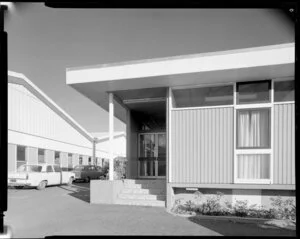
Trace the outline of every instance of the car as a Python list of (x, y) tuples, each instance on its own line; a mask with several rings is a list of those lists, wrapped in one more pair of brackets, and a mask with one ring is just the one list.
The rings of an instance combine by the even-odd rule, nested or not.
[(71, 185), (75, 177), (75, 173), (70, 171), (62, 171), (61, 167), (58, 165), (49, 164), (45, 163), (46, 164), (26, 164), (22, 165), (18, 168), (17, 172), (8, 173), (8, 187), (16, 187), (20, 188), (25, 187), (36, 187), (39, 191), (50, 185), (57, 185), (66, 184)]
[(88, 165), (79, 165), (75, 166), (73, 171), (75, 174), (75, 180), (73, 181), (80, 181), (85, 180), (83, 181), (88, 182), (92, 179), (100, 179), (105, 178), (105, 172), (103, 172), (102, 168), (98, 166)]

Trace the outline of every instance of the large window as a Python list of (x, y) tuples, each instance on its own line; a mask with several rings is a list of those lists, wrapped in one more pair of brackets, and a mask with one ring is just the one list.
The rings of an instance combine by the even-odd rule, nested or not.
[(45, 163), (45, 150), (43, 149), (38, 149), (38, 163)]
[(263, 108), (261, 109), (243, 109), (237, 110), (237, 148), (241, 149), (242, 148), (254, 148), (252, 149), (259, 148), (270, 148), (270, 108)]
[(83, 158), (80, 154), (79, 159), (79, 165), (82, 165), (83, 161)]
[(174, 108), (193, 107), (211, 106), (226, 105), (233, 105), (233, 85), (228, 85), (226, 86), (222, 86), (204, 87), (184, 89), (173, 89), (174, 103)]
[(55, 152), (55, 163), (56, 165), (60, 165), (60, 152), (56, 151)]
[(272, 107), (271, 102), (272, 102), (271, 91), (271, 81), (259, 81), (257, 82), (249, 82), (237, 83), (236, 101), (238, 105), (235, 105), (236, 117), (236, 158), (235, 162), (236, 166), (236, 177), (235, 182), (252, 183), (270, 183), (271, 177), (271, 111)]
[(69, 171), (73, 170), (72, 157), (73, 155), (70, 153), (68, 153), (68, 171)]
[(270, 102), (270, 97), (271, 81), (267, 80), (268, 81), (251, 82), (247, 82), (237, 83), (237, 104), (248, 104), (261, 103), (265, 103)]
[(294, 101), (294, 80), (290, 80), (286, 81), (275, 81), (274, 84), (274, 101), (277, 102), (290, 101)]
[(19, 167), (22, 165), (26, 164), (26, 148), (25, 146), (21, 146), (17, 145), (17, 171), (19, 171)]

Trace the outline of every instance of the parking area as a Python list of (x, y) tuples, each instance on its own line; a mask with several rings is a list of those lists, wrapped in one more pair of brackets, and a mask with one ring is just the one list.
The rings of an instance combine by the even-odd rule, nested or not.
[(219, 233), (189, 221), (184, 218), (173, 216), (166, 212), (164, 208), (117, 205), (99, 205), (89, 204), (89, 183), (75, 183), (69, 187), (65, 185), (48, 187), (44, 190), (40, 191), (35, 189), (9, 189), (8, 196), (8, 210), (5, 214), (5, 223), (11, 226), (15, 237), (32, 238), (49, 236), (54, 235), (220, 235)]
[(281, 235), (293, 236), (295, 231), (291, 232), (273, 227), (265, 228), (261, 228), (259, 233), (252, 234), (257, 231), (257, 227), (249, 225), (221, 223), (214, 221), (198, 221), (169, 214), (164, 208), (117, 205), (97, 205), (89, 203), (89, 183), (75, 183), (70, 186), (65, 185), (48, 187), (41, 191), (34, 189), (9, 189), (8, 196), (8, 210), (5, 214), (5, 224), (12, 227), (14, 237), (23, 238), (33, 238), (57, 235), (187, 235), (202, 235), (206, 236), (221, 235)]

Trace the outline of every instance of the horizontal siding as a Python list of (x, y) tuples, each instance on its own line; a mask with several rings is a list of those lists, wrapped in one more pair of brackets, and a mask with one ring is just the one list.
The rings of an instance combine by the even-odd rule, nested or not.
[(295, 184), (295, 104), (280, 104), (278, 105), (274, 105), (274, 149), (273, 156), (274, 160), (273, 167), (273, 180), (274, 184)]
[(198, 109), (171, 111), (171, 150), (172, 154), (171, 158), (172, 182), (185, 183), (205, 183), (209, 184), (216, 183), (233, 183), (233, 107), (226, 108)]

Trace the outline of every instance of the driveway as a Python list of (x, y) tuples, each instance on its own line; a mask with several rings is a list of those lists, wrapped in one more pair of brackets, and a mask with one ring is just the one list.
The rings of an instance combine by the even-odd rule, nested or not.
[(89, 184), (83, 183), (77, 183), (71, 186), (66, 186), (48, 187), (44, 190), (40, 191), (33, 189), (9, 189), (8, 196), (8, 210), (5, 214), (5, 224), (10, 225), (12, 228), (14, 237), (34, 238), (55, 235), (222, 235), (214, 231), (205, 227), (192, 222), (185, 218), (174, 216), (166, 212), (164, 208), (118, 205), (103, 205), (89, 204)]

